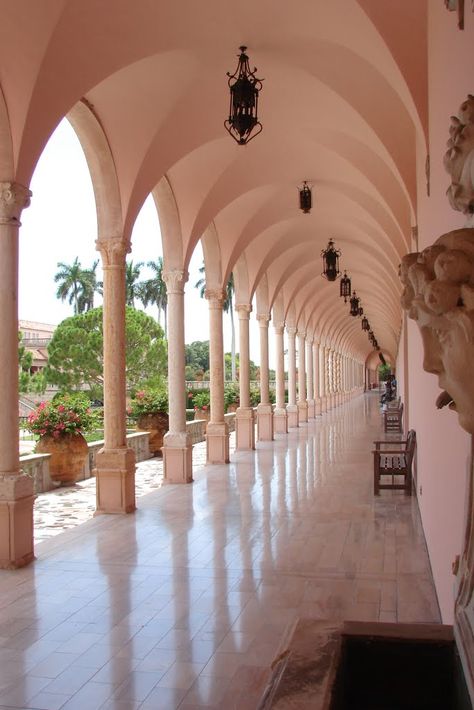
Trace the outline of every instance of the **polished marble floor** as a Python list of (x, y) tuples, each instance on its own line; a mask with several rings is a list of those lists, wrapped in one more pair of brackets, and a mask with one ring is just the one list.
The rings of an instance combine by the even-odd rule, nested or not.
[(37, 562), (21, 571), (0, 573), (0, 708), (142, 710), (255, 709), (270, 674), (270, 666), (298, 617), (426, 622), (439, 622), (439, 614), (416, 502), (399, 492), (385, 491), (375, 500), (372, 491), (372, 441), (380, 436), (381, 420), (376, 393), (352, 401), (270, 443), (259, 444), (256, 452), (234, 454), (230, 465), (198, 469), (192, 486), (165, 486), (140, 498), (136, 515), (98, 517), (37, 545)]

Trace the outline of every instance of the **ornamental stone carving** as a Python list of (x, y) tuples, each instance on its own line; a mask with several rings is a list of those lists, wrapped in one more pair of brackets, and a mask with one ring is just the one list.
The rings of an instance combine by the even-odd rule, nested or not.
[(447, 144), (448, 149), (444, 157), (444, 165), (447, 171), (451, 176), (452, 183), (447, 192), (448, 198), (452, 208), (469, 216), (466, 226), (474, 226), (474, 96), (470, 94), (461, 106), (457, 116), (451, 116), (450, 137)]
[(9, 182), (0, 182), (0, 224), (10, 224), (20, 226), (20, 217), (22, 210), (30, 205), (32, 193), (29, 189), (17, 183)]
[(168, 271), (163, 271), (163, 280), (165, 281), (168, 294), (184, 294), (184, 288), (189, 276), (188, 272), (183, 270), (172, 270)]
[(225, 299), (225, 293), (223, 289), (217, 288), (214, 289), (210, 288), (206, 288), (204, 294), (209, 303), (209, 308), (216, 309), (222, 309)]
[(96, 240), (96, 249), (100, 252), (103, 263), (103, 268), (120, 267), (125, 267), (125, 262), (126, 254), (131, 252), (131, 248), (130, 243), (121, 237), (112, 237), (110, 238), (103, 238)]

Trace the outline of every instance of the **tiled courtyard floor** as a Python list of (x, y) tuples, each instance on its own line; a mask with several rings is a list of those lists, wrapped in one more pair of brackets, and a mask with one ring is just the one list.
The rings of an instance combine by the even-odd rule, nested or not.
[(197, 467), (193, 485), (166, 485), (140, 497), (136, 513), (122, 516), (97, 516), (36, 545), (36, 562), (15, 572), (0, 571), (0, 710), (256, 710), (271, 673), (271, 665), (298, 618), (439, 622), (439, 612), (416, 500), (393, 490), (373, 498), (371, 442), (380, 437), (381, 420), (377, 394), (358, 398), (271, 442), (258, 444), (256, 452), (234, 452), (231, 464)]

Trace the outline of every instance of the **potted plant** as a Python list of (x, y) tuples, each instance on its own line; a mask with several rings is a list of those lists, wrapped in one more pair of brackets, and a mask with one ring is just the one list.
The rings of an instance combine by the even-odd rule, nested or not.
[(75, 483), (83, 469), (84, 464), (88, 455), (88, 446), (83, 434), (96, 428), (97, 418), (95, 414), (91, 409), (89, 399), (82, 394), (57, 395), (51, 402), (41, 402), (29, 416), (27, 426), (30, 431), (40, 437), (35, 448), (37, 453), (46, 453), (50, 454), (49, 464), (51, 479), (65, 485), (71, 485)]
[(229, 383), (225, 385), (224, 392), (224, 401), (225, 407), (227, 412), (235, 412), (239, 406), (240, 402), (239, 386), (235, 383)]
[(152, 388), (150, 387), (139, 390), (132, 396), (131, 405), (129, 412), (131, 416), (137, 420), (137, 426), (139, 430), (148, 431), (150, 435), (149, 441), (150, 455), (155, 456), (162, 455), (163, 438), (169, 427), (168, 404), (168, 395), (167, 391), (164, 387)]
[(210, 395), (209, 391), (203, 390), (195, 394), (193, 398), (195, 414), (195, 419), (203, 419), (209, 422), (210, 412)]

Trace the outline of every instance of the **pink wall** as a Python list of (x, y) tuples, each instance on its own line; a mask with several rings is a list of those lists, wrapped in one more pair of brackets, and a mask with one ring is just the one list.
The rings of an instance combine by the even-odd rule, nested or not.
[[(435, 409), (435, 400), (440, 391), (435, 377), (422, 371), (423, 348), (416, 324), (409, 320), (407, 325), (408, 343), (406, 357), (403, 357), (403, 338), (400, 347), (399, 358), (405, 361), (400, 365), (408, 382), (410, 427), (416, 429), (418, 442), (417, 470), (419, 504), (442, 616), (444, 623), (453, 623), (454, 579), (451, 570), (451, 565), (456, 555), (460, 553), (462, 539), (467, 458), (470, 452), (470, 437), (458, 426), (456, 414), (446, 409), (441, 411)], [(447, 12), (442, 2), (429, 2), (428, 7), (429, 136), (431, 163), (431, 197), (426, 197), (423, 150), (419, 150), (418, 191), (418, 212), (419, 248), (423, 249), (443, 233), (463, 225), (464, 217), (451, 209), (445, 195), (450, 180), (441, 164), (448, 137), (449, 119), (469, 93), (474, 93), (474, 15), (471, 11), (470, 3), (466, 3), (466, 29), (462, 32), (457, 29), (456, 14)]]

